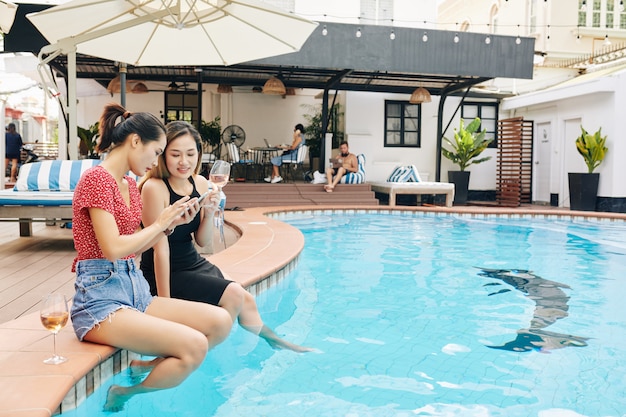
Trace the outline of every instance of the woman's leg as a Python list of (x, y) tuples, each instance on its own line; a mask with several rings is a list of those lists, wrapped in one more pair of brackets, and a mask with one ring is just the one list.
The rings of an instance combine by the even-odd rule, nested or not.
[(289, 349), (298, 352), (302, 352), (311, 351), (312, 349), (293, 344), (282, 339), (271, 329), (264, 324), (257, 307), (254, 297), (238, 283), (234, 282), (227, 286), (220, 300), (219, 305), (231, 313), (233, 320), (238, 319), (239, 325), (248, 331), (261, 337), (272, 347), (276, 349)]
[(138, 384), (130, 387), (112, 386), (109, 391), (104, 409), (108, 411), (120, 411), (128, 399), (137, 394), (177, 386), (194, 370), (201, 364), (210, 346), (214, 346), (226, 337), (231, 326), (230, 317), (223, 309), (204, 304), (166, 298), (155, 298), (147, 310), (147, 314), (128, 309), (120, 309), (104, 320), (86, 335), (85, 340), (97, 343), (110, 345), (144, 354), (159, 357), (150, 363), (152, 370), (145, 380)]
[(16, 182), (17, 180), (18, 158), (13, 158), (11, 161), (11, 165), (10, 178), (11, 182)]

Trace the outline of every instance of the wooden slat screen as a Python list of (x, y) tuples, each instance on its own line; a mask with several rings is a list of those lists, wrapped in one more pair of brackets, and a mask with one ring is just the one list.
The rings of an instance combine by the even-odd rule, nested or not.
[(516, 207), (523, 203), (531, 203), (532, 195), (532, 159), (533, 121), (526, 121), (522, 117), (498, 120), (498, 139), (497, 182), (496, 200), (498, 205), (510, 207)]

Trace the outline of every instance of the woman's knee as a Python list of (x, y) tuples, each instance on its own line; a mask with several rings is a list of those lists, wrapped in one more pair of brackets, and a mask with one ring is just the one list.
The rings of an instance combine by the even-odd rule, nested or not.
[(207, 336), (211, 348), (212, 347), (222, 342), (229, 334), (233, 324), (233, 319), (226, 309), (219, 307), (211, 306), (214, 307), (214, 311), (212, 312), (211, 327)]
[(238, 311), (242, 308), (244, 301), (244, 297), (247, 292), (241, 285), (235, 282), (232, 282), (227, 286), (222, 295), (219, 302), (220, 306), (224, 307), (228, 309), (234, 309)]
[(179, 344), (185, 348), (185, 350), (182, 355), (181, 360), (190, 371), (194, 370), (200, 366), (204, 359), (209, 349), (209, 341), (207, 337), (200, 332), (194, 331)]

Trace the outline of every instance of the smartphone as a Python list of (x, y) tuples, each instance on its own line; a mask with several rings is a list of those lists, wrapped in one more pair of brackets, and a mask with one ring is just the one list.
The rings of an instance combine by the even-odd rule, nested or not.
[[(198, 197), (198, 204), (201, 204), (204, 199), (209, 195), (209, 191), (205, 192), (205, 193)], [(186, 213), (184, 211), (181, 215), (181, 217), (184, 217)]]
[(201, 204), (204, 199), (209, 195), (209, 191), (206, 192), (199, 197), (198, 198), (198, 203)]

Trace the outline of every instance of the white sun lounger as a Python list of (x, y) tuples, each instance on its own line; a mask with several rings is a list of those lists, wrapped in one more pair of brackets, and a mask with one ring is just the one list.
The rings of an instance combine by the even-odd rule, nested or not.
[(446, 197), (446, 207), (452, 207), (454, 198), (455, 189), (453, 183), (421, 181), (419, 173), (417, 169), (414, 165), (409, 165), (405, 166), (400, 166), (396, 167), (386, 182), (370, 182), (371, 190), (375, 192), (389, 195), (389, 206), (392, 207), (396, 206), (396, 196), (399, 194), (412, 195), (433, 195), (444, 194)]
[(396, 206), (396, 197), (398, 194), (417, 195), (427, 195), (446, 194), (446, 207), (452, 207), (454, 196), (454, 184), (439, 182), (371, 182), (371, 191), (389, 195), (389, 206), (392, 207)]

